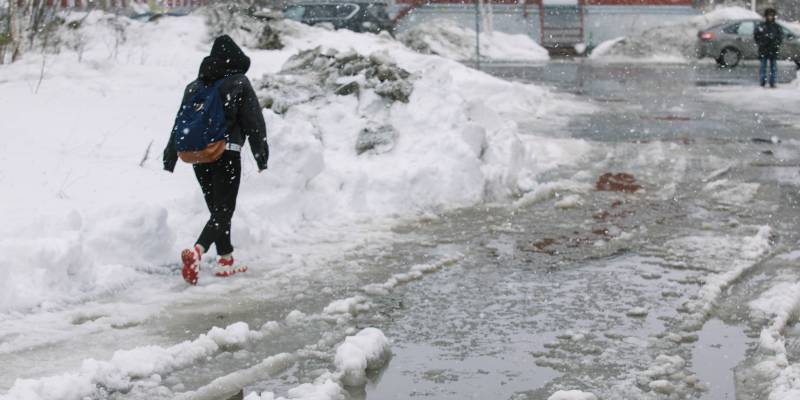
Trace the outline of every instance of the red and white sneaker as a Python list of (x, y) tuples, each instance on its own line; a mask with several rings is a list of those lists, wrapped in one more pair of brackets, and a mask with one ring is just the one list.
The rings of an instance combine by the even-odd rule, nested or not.
[(186, 282), (192, 285), (196, 285), (198, 281), (200, 269), (200, 263), (202, 256), (202, 252), (198, 244), (191, 249), (184, 249), (181, 254), (181, 258), (183, 266), (182, 269), (182, 276)]
[(217, 262), (217, 266), (215, 272), (215, 276), (220, 277), (228, 277), (237, 273), (242, 273), (248, 270), (248, 266), (239, 266), (235, 265), (235, 260), (232, 258), (229, 259), (221, 258)]

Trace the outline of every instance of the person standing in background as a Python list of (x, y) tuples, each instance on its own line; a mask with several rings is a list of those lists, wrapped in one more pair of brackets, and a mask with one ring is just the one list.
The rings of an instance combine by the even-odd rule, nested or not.
[[(774, 8), (769, 8), (764, 11), (765, 20), (757, 25), (754, 32), (754, 38), (758, 48), (760, 64), (760, 85), (765, 88), (768, 80), (771, 88), (776, 88), (777, 62), (783, 40), (783, 32), (782, 27), (776, 22), (777, 12)], [(768, 62), (770, 67), (769, 76), (767, 80), (767, 66)]]

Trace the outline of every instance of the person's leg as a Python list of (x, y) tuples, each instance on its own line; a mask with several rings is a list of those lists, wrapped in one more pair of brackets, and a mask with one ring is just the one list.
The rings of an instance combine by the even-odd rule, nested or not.
[(771, 87), (775, 87), (777, 78), (777, 57), (775, 56), (771, 56), (769, 62), (770, 60), (770, 75), (769, 82)]
[[(188, 284), (196, 285), (198, 281), (200, 269), (200, 264), (202, 256), (207, 250), (211, 243), (198, 240), (192, 248), (184, 249), (181, 253), (182, 268), (181, 272), (184, 279)], [(204, 165), (194, 165), (193, 168), (197, 179), (200, 185), (206, 203), (210, 210), (212, 205), (213, 195), (213, 166), (202, 164)]]
[(241, 160), (238, 152), (226, 151), (220, 160), (213, 164), (211, 210), (212, 214), (198, 240), (201, 245), (215, 243), (218, 255), (227, 255), (233, 253), (233, 248), (230, 237), (231, 229), (231, 221), (235, 208), (241, 176)]
[(763, 55), (759, 56), (760, 63), (759, 74), (759, 78), (760, 84), (762, 87), (766, 85), (766, 81), (767, 79), (766, 75), (767, 61), (767, 57)]
[(219, 182), (215, 185), (219, 189), (215, 198), (215, 203), (217, 207), (217, 213), (222, 224), (222, 228), (219, 235), (215, 241), (218, 255), (223, 256), (232, 256), (234, 249), (231, 240), (231, 222), (235, 210), (241, 178), (241, 158), (239, 152), (228, 151), (226, 160), (221, 166), (221, 172)]
[[(204, 199), (211, 216), (205, 227), (207, 227), (213, 218), (214, 208), (213, 200), (214, 196), (214, 189), (215, 163), (209, 164), (197, 164), (193, 165), (195, 175), (200, 185)], [(205, 234), (206, 228), (204, 228), (203, 231), (196, 242), (202, 249), (204, 253), (209, 250), (213, 240), (209, 240), (210, 233)]]

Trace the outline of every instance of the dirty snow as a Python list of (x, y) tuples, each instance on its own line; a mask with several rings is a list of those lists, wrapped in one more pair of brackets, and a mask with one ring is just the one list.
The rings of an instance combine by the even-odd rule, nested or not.
[(90, 359), (84, 361), (79, 371), (38, 379), (19, 379), (3, 399), (76, 400), (101, 396), (111, 390), (126, 392), (134, 386), (141, 386), (160, 381), (159, 375), (189, 366), (214, 354), (222, 349), (238, 346), (261, 337), (263, 333), (250, 330), (246, 323), (240, 322), (223, 328), (213, 327), (207, 334), (201, 335), (195, 340), (183, 342), (167, 348), (156, 346), (148, 346), (116, 351), (109, 361), (101, 361)]
[[(476, 38), (475, 31), (461, 26), (451, 20), (443, 19), (438, 19), (425, 24), (419, 24), (399, 34), (397, 38), (411, 48), (425, 54), (436, 54), (454, 60), (475, 60)], [(510, 34), (498, 31), (492, 33), (482, 32), (480, 36), (481, 48), (481, 59), (504, 61), (516, 61), (539, 62), (549, 60), (549, 55), (547, 51), (528, 36), (523, 34)]]
[[(348, 336), (337, 348), (334, 361), (335, 371), (324, 373), (312, 383), (302, 384), (288, 391), (288, 398), (299, 400), (345, 400), (346, 387), (363, 387), (367, 382), (367, 371), (380, 369), (388, 360), (391, 354), (389, 341), (381, 331), (375, 328), (365, 328), (352, 336)], [(278, 397), (272, 392), (251, 392), (245, 396), (245, 400), (285, 400), (285, 397)]]
[(769, 325), (762, 329), (759, 338), (759, 352), (761, 356), (761, 360), (754, 368), (755, 373), (761, 374), (761, 378), (771, 381), (768, 400), (787, 400), (796, 398), (800, 393), (800, 365), (790, 362), (787, 355), (786, 342), (783, 332), (791, 321), (796, 320), (800, 307), (800, 283), (792, 281), (778, 282), (771, 287), (758, 298), (750, 302), (749, 306), (756, 315), (770, 317), (771, 321)]
[(367, 381), (366, 374), (367, 370), (374, 370), (379, 368), (388, 360), (389, 354), (389, 341), (380, 330), (373, 328), (366, 328), (355, 335), (346, 338), (344, 342), (337, 348), (334, 362), (338, 372), (341, 373), (341, 380), (346, 386), (355, 387), (365, 385)]
[(547, 399), (550, 400), (597, 400), (597, 398), (594, 394), (577, 390), (561, 390), (556, 392)]

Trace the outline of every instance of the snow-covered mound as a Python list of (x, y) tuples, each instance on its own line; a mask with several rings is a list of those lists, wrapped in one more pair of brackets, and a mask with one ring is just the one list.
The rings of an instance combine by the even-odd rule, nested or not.
[(597, 398), (594, 394), (581, 391), (577, 390), (568, 390), (566, 391), (558, 391), (548, 398), (548, 400), (596, 400)]
[[(346, 337), (344, 341), (337, 347), (334, 363), (336, 368), (335, 372), (327, 372), (323, 374), (312, 383), (305, 383), (288, 391), (289, 398), (297, 400), (339, 400), (347, 398), (345, 391), (345, 387), (364, 387), (367, 382), (366, 371), (377, 370), (384, 366), (390, 355), (390, 346), (388, 340), (381, 331), (375, 328), (365, 328), (355, 335)], [(244, 400), (287, 400), (283, 397), (276, 397), (274, 392), (250, 393), (246, 396)]]
[[(462, 27), (452, 21), (444, 19), (438, 19), (425, 24), (419, 24), (398, 35), (399, 39), (409, 47), (425, 54), (435, 54), (455, 60), (470, 60), (475, 58), (476, 35), (474, 30)], [(511, 34), (495, 31), (491, 33), (481, 32), (481, 59), (511, 61), (545, 61), (549, 59), (548, 51), (524, 34)]]
[(383, 366), (387, 360), (390, 353), (388, 340), (380, 330), (373, 328), (366, 328), (356, 335), (348, 337), (345, 340), (337, 349), (335, 359), (335, 364), (338, 370), (341, 374), (341, 381), (347, 386), (356, 387), (365, 385), (367, 381), (366, 372), (369, 370), (376, 370)]
[(237, 347), (263, 336), (262, 332), (250, 330), (246, 323), (239, 322), (224, 328), (214, 327), (208, 332), (191, 341), (186, 341), (167, 348), (156, 346), (147, 346), (115, 352), (109, 361), (103, 361), (88, 359), (83, 362), (79, 371), (38, 379), (19, 379), (3, 399), (11, 400), (66, 400), (107, 397), (109, 392), (119, 391), (124, 393), (132, 388), (136, 379), (146, 378), (188, 367), (217, 353), (226, 348)]
[[(22, 310), (52, 310), (140, 286), (175, 293), (184, 288), (172, 268), (179, 250), (192, 242), (205, 221), (206, 209), (190, 166), (179, 165), (174, 176), (161, 170), (160, 159), (185, 85), (196, 77), (198, 65), (211, 48), (204, 16), (167, 17), (148, 23), (92, 13), (74, 33), (74, 45), (46, 57), (31, 53), (18, 63), (0, 66), (0, 118), (3, 122), (5, 151), (0, 156), (0, 211), (5, 217), (0, 230), (0, 251), (14, 258), (0, 266), (0, 319)], [(400, 85), (410, 84), (407, 100), (381, 96), (379, 87), (362, 81), (358, 92), (337, 94), (326, 86), (315, 98), (297, 102), (281, 111), (265, 110), (272, 156), (269, 170), (259, 175), (247, 148), (243, 155), (243, 181), (232, 234), (241, 258), (256, 258), (276, 247), (289, 246), (319, 224), (340, 226), (385, 217), (404, 216), (514, 197), (535, 187), (537, 174), (580, 156), (583, 148), (570, 141), (550, 141), (521, 134), (515, 120), (533, 124), (581, 109), (544, 89), (500, 80), (442, 57), (419, 54), (389, 36), (325, 30), (286, 21), (281, 27), (282, 50), (246, 50), (253, 62), (249, 75), (254, 83), (274, 78), (291, 56), (316, 48), (390, 65), (407, 72)], [(289, 68), (279, 75), (284, 79), (308, 78), (307, 69), (293, 72)], [(124, 35), (115, 37), (118, 23), (124, 26)], [(392, 145), (382, 145), (388, 131)]]
[(590, 59), (630, 61), (631, 60), (638, 60), (662, 62), (684, 62), (695, 57), (695, 49), (698, 31), (730, 20), (761, 18), (758, 14), (747, 9), (739, 7), (720, 7), (704, 14), (688, 18), (685, 22), (665, 25), (649, 29), (637, 35), (612, 39), (597, 45), (590, 54)]

